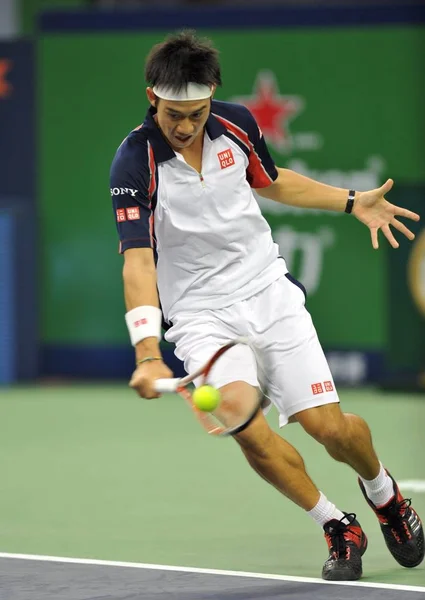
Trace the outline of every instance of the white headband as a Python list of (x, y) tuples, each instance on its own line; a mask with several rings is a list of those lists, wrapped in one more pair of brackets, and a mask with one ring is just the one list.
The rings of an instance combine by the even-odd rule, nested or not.
[(190, 82), (186, 87), (182, 87), (180, 91), (164, 86), (156, 86), (152, 88), (155, 95), (162, 99), (172, 101), (193, 101), (206, 99), (211, 97), (213, 92), (212, 88), (209, 86)]

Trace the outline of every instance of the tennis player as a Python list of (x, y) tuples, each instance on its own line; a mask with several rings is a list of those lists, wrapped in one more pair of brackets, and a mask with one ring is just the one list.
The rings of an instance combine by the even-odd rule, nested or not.
[[(147, 58), (145, 74), (150, 107), (143, 123), (129, 134), (118, 149), (111, 168), (111, 192), (124, 263), (123, 271), (127, 326), (136, 354), (136, 365), (130, 384), (143, 398), (155, 398), (154, 380), (173, 376), (161, 357), (160, 347), (162, 318), (169, 328), (164, 338), (176, 345), (175, 352), (189, 374), (202, 366), (221, 345), (238, 336), (248, 336), (251, 346), (237, 345), (218, 365), (212, 381), (226, 399), (246, 399), (264, 387), (280, 415), (280, 426), (296, 421), (338, 461), (348, 464), (357, 473), (362, 493), (377, 516), (389, 550), (398, 563), (406, 567), (418, 566), (424, 558), (424, 537), (421, 521), (375, 453), (368, 424), (359, 416), (342, 412), (333, 379), (306, 306), (303, 286), (291, 276), (259, 208), (252, 190), (264, 197), (292, 206), (346, 212), (370, 229), (373, 248), (377, 249), (379, 229), (393, 248), (399, 247), (391, 227), (412, 240), (415, 235), (399, 220), (399, 216), (418, 221), (419, 215), (389, 203), (384, 196), (392, 189), (392, 179), (377, 189), (362, 192), (325, 185), (283, 168), (276, 167), (270, 155), (263, 136), (250, 112), (244, 106), (213, 100), (214, 90), (222, 84), (217, 50), (206, 40), (199, 40), (193, 32), (182, 32), (155, 46)], [(236, 439), (253, 470), (306, 512), (323, 528), (329, 551), (321, 576), (328, 580), (356, 580), (362, 576), (362, 557), (368, 541), (354, 514), (341, 511), (318, 489), (307, 474), (302, 457), (289, 443), (271, 430), (262, 412)], [(355, 308), (347, 297), (347, 319)]]

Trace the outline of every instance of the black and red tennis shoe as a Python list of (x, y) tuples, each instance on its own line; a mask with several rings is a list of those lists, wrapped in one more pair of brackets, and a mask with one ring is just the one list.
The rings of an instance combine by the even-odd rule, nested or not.
[(331, 520), (324, 525), (325, 537), (329, 550), (329, 556), (324, 565), (322, 572), (322, 578), (331, 581), (351, 581), (360, 579), (362, 575), (362, 556), (367, 548), (367, 538), (356, 518), (356, 514), (350, 514), (344, 513), (344, 518), (340, 520), (335, 519)]
[(397, 562), (404, 567), (411, 568), (418, 566), (424, 559), (425, 551), (424, 534), (422, 522), (418, 515), (411, 505), (411, 499), (405, 499), (401, 494), (396, 482), (386, 469), (387, 474), (393, 482), (394, 496), (388, 503), (378, 508), (371, 501), (367, 495), (363, 482), (359, 478), (359, 484), (362, 492), (366, 500), (377, 516), (387, 546), (390, 552)]

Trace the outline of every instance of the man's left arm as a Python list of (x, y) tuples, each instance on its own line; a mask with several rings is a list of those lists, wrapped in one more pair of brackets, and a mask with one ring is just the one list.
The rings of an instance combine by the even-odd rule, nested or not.
[(342, 212), (345, 210), (348, 196), (348, 190), (331, 186), (321, 183), (290, 170), (277, 167), (278, 178), (271, 184), (267, 187), (255, 190), (259, 195), (281, 203), (302, 208), (328, 210)]
[(373, 190), (355, 193), (353, 202), (349, 202), (349, 190), (330, 186), (313, 180), (288, 169), (277, 168), (277, 177), (268, 187), (256, 188), (256, 192), (261, 196), (285, 204), (302, 208), (328, 210), (342, 212), (347, 210), (370, 229), (373, 248), (378, 249), (378, 231), (381, 230), (393, 248), (397, 248), (399, 244), (393, 235), (390, 225), (406, 236), (409, 240), (413, 240), (415, 236), (397, 217), (403, 217), (418, 221), (420, 217), (416, 213), (389, 203), (384, 196), (390, 191), (394, 182), (390, 179), (381, 187)]

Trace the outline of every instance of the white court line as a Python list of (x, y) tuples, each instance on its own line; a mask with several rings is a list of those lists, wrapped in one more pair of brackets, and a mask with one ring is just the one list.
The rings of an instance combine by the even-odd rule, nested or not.
[(408, 480), (404, 481), (399, 481), (397, 482), (400, 489), (400, 490), (405, 491), (411, 491), (417, 493), (425, 493), (425, 480)]
[(25, 560), (32, 561), (54, 562), (111, 567), (118, 567), (190, 573), (210, 575), (227, 576), (273, 580), (313, 584), (320, 584), (374, 588), (414, 592), (421, 593), (425, 593), (425, 587), (369, 582), (332, 582), (317, 578), (290, 576), (275, 574), (256, 573), (239, 571), (222, 570), (177, 566), (127, 562), (77, 558), (37, 555), (2, 553), (0, 551), (0, 558)]

